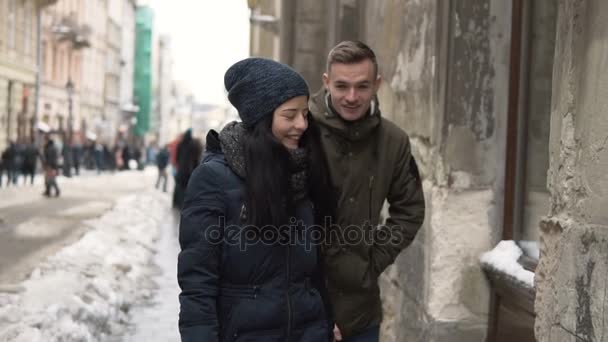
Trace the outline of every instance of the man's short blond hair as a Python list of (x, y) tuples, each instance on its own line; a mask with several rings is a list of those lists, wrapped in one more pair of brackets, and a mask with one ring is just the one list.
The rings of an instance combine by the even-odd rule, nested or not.
[(328, 55), (326, 68), (328, 75), (330, 72), (331, 65), (335, 63), (348, 64), (357, 63), (369, 59), (372, 63), (374, 67), (374, 73), (376, 77), (378, 74), (378, 66), (376, 56), (372, 49), (361, 41), (342, 41), (331, 50)]

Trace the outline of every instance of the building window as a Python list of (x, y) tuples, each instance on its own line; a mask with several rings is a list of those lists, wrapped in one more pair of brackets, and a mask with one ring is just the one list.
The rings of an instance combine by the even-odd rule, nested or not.
[(547, 185), (547, 172), (549, 168), (549, 142), (551, 107), (552, 77), (556, 30), (557, 4), (553, 2), (528, 2), (524, 8), (521, 72), (518, 113), (518, 134), (515, 141), (509, 141), (508, 144), (516, 144), (519, 153), (516, 160), (516, 195), (514, 199), (513, 236), (527, 256), (535, 260), (539, 260), (539, 224), (542, 217), (549, 214), (550, 204), (550, 197)]
[(8, 29), (7, 42), (9, 50), (15, 48), (16, 23), (16, 0), (8, 0), (8, 10), (7, 23)]
[[(549, 166), (549, 138), (551, 110), (552, 82), (557, 12), (557, 3), (552, 1), (535, 1), (513, 0), (511, 57), (507, 138), (507, 158), (505, 176), (505, 185), (503, 239), (516, 241), (524, 252), (524, 256), (519, 260), (527, 270), (534, 271), (539, 259), (539, 243), (540, 220), (549, 213), (550, 198), (547, 186), (547, 173)], [(488, 341), (495, 342), (517, 341), (522, 342), (534, 341), (534, 326), (535, 316), (534, 305), (535, 295), (534, 290), (523, 286), (507, 277), (491, 277), (493, 294)]]
[(32, 2), (25, 2), (24, 15), (24, 52), (25, 56), (29, 58), (30, 60), (33, 55), (33, 51), (32, 47), (35, 37), (33, 33), (34, 31), (33, 26), (35, 22), (34, 20), (36, 15), (33, 9)]

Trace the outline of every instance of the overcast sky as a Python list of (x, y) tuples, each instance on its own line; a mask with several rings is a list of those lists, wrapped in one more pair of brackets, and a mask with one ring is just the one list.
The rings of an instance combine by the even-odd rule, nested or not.
[(197, 99), (202, 102), (220, 104), (225, 102), (223, 75), (227, 68), (235, 62), (248, 56), (249, 52), (249, 11), (246, 0), (148, 0), (155, 13), (155, 27), (160, 34), (170, 34), (174, 64), (174, 76), (176, 80), (182, 80), (189, 84)]

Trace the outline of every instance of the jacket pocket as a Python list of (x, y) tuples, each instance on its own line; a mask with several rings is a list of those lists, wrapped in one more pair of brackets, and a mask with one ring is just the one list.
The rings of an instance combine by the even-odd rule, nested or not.
[(260, 290), (259, 286), (251, 285), (240, 286), (236, 285), (225, 285), (220, 288), (220, 297), (230, 298), (253, 299), (257, 298)]
[(359, 291), (363, 289), (371, 289), (375, 286), (372, 274), (370, 273), (369, 260), (358, 253), (349, 249), (345, 249), (344, 251), (326, 259), (325, 263), (326, 267), (327, 277), (331, 285), (330, 288), (339, 289), (349, 291)]

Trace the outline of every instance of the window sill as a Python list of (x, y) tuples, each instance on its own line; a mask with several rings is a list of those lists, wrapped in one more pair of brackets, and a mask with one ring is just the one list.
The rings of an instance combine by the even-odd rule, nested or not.
[[(534, 311), (535, 289), (531, 288), (507, 273), (488, 267), (481, 265), (491, 284), (492, 288), (496, 294), (502, 298), (502, 303), (508, 306), (521, 309), (534, 316)], [(536, 268), (537, 262), (536, 260), (523, 255), (518, 261), (526, 270), (534, 272)]]

